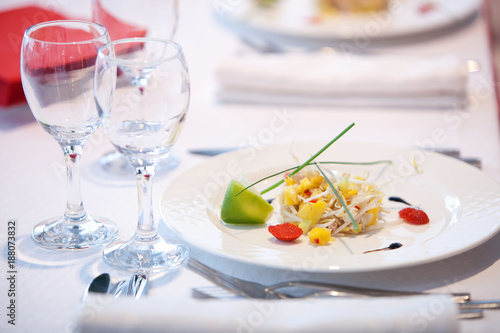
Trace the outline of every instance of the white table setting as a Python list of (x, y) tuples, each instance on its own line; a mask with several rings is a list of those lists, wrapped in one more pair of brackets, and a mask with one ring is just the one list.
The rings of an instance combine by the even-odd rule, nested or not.
[[(166, 1), (172, 8), (158, 8), (154, 0), (149, 0), (151, 17), (140, 14), (147, 8), (127, 5), (108, 11), (114, 0), (33, 2), (4, 0), (0, 10), (18, 24), (14, 34), (2, 23), (4, 50), (0, 58), (19, 60), (21, 71), (0, 76), (0, 156), (3, 162), (0, 216), (4, 274), (0, 287), (4, 311), (0, 332), (388, 332), (494, 332), (500, 324), (500, 290), (497, 285), (500, 268), (500, 116), (489, 1), (389, 1), (389, 14), (319, 14), (303, 1), (198, 0)], [(284, 185), (271, 186), (303, 164), (326, 178), (346, 172), (365, 177), (341, 178), (354, 184), (368, 181), (381, 187), (380, 210), (383, 221), (338, 226), (325, 246), (306, 234), (287, 242), (276, 239), (267, 228), (283, 221)], [(228, 224), (221, 209), (232, 181), (256, 183), (248, 194), (271, 203), (235, 211), (237, 224), (247, 216), (257, 216), (258, 225)], [(37, 33), (51, 21), (72, 19), (60, 29), (76, 29), (83, 23), (93, 42), (71, 43), (49, 40), (51, 33)], [(409, 205), (426, 212), (430, 221), (424, 225), (408, 225), (397, 212)], [(123, 158), (117, 151), (128, 158), (123, 175), (107, 168), (108, 162)], [(79, 225), (76, 239), (59, 233), (57, 225)], [(156, 139), (154, 131), (163, 133), (158, 147), (145, 151)], [(264, 205), (273, 209), (267, 217), (255, 211)], [(147, 26), (159, 18), (163, 28), (153, 31)], [(86, 131), (74, 133), (63, 130), (76, 124)], [(232, 278), (256, 283), (243, 289)], [(65, 87), (75, 71), (77, 84)], [(292, 281), (291, 285), (276, 289), (269, 286)], [(129, 22), (115, 20), (120, 15), (129, 15)], [(70, 54), (70, 64), (57, 65)], [(52, 38), (76, 38), (59, 33)]]

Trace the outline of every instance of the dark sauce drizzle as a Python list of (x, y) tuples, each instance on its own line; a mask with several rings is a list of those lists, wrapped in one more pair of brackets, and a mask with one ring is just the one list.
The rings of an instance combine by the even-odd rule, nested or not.
[(396, 242), (391, 244), (387, 247), (373, 250), (362, 252), (365, 253), (369, 253), (373, 252), (380, 251), (392, 250), (397, 249), (403, 246), (403, 244)]
[(405, 204), (409, 206), (413, 206), (412, 205), (403, 199), (399, 197), (393, 196), (392, 196), (387, 199), (390, 201), (399, 202)]

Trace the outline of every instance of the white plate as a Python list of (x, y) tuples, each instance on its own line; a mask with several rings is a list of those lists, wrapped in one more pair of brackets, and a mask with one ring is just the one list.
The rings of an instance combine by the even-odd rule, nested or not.
[[(347, 237), (338, 237), (326, 246), (315, 246), (304, 236), (293, 242), (282, 242), (275, 239), (267, 230), (267, 226), (233, 226), (224, 224), (219, 218), (220, 206), (227, 185), (232, 178), (236, 179), (243, 173), (251, 182), (296, 164), (290, 153), (290, 145), (279, 145), (236, 151), (212, 158), (190, 170), (172, 182), (164, 192), (161, 207), (163, 216), (171, 227), (193, 245), (216, 255), (253, 264), (279, 268), (319, 272), (350, 272), (378, 270), (402, 267), (431, 262), (459, 254), (480, 244), (494, 235), (500, 228), (500, 185), (472, 166), (443, 155), (401, 147), (371, 143), (337, 142), (319, 157), (317, 161), (350, 161), (363, 162), (379, 160), (392, 160), (392, 165), (363, 166), (338, 166), (337, 170), (358, 174), (365, 170), (370, 171), (370, 178), (380, 185), (391, 181), (382, 187), (387, 197), (399, 196), (426, 211), (430, 219), (429, 225), (415, 226), (405, 223), (368, 233)], [(293, 144), (293, 152), (303, 162), (321, 148), (326, 142)], [(406, 206), (388, 200), (384, 206), (392, 211), (386, 218), (391, 220), (396, 218), (398, 210)], [(362, 254), (366, 251), (385, 247), (394, 242), (402, 243), (404, 247), (394, 250)], [(273, 179), (256, 185), (260, 191), (277, 180)], [(412, 164), (415, 158), (423, 173), (416, 175)], [(276, 213), (268, 224), (278, 224)], [(274, 194), (268, 193), (263, 197), (270, 198)]]
[[(262, 38), (270, 42), (300, 44), (317, 44), (324, 45), (329, 42), (336, 42), (344, 40), (354, 41), (356, 46), (362, 47), (376, 41), (429, 33), (459, 24), (473, 15), (480, 7), (481, 2), (477, 0), (391, 0), (389, 10), (376, 13), (360, 14), (341, 14), (317, 20), (312, 19), (318, 16), (316, 8), (312, 7), (315, 1), (295, 1), (285, 0), (279, 1), (277, 6), (268, 8), (255, 5), (254, 0), (241, 0), (229, 3), (221, 2), (215, 8), (219, 18), (230, 28), (248, 37), (255, 37)], [(423, 12), (421, 8), (430, 3), (434, 4), (430, 10)]]

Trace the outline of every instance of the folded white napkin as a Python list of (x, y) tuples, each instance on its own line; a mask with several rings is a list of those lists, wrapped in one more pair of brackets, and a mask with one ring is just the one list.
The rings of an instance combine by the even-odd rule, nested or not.
[(427, 296), (357, 299), (338, 298), (277, 300), (201, 300), (189, 299), (175, 300), (167, 296), (163, 298), (147, 298), (136, 300), (120, 298), (104, 306), (88, 306), (83, 310), (79, 327), (82, 333), (91, 332), (140, 332), (144, 333), (163, 332), (271, 332), (275, 333), (286, 332), (427, 332), (458, 332), (458, 307), (445, 296)]
[(318, 52), (314, 53), (247, 54), (222, 60), (218, 64), (216, 75), (219, 85), (218, 99), (222, 102), (257, 103), (297, 105), (354, 106), (390, 106), (394, 107), (405, 106), (428, 107), (453, 107), (466, 99), (467, 73), (466, 63), (453, 55), (420, 56), (386, 55), (358, 55), (335, 52)]

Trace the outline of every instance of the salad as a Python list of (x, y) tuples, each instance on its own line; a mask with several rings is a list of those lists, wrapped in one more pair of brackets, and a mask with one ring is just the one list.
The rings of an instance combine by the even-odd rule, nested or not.
[(307, 233), (315, 227), (330, 229), (332, 235), (341, 233), (356, 234), (364, 231), (369, 227), (378, 223), (379, 217), (383, 211), (382, 201), (384, 194), (375, 184), (367, 181), (368, 171), (362, 175), (352, 176), (348, 174), (336, 175), (327, 169), (329, 183), (319, 171), (310, 165), (294, 175), (285, 177), (285, 185), (279, 195), (279, 215), (281, 223), (291, 223), (296, 224), (302, 229), (303, 233)]
[[(369, 173), (365, 171), (362, 175), (340, 174), (319, 165), (340, 162), (316, 162), (316, 158), (351, 128), (353, 123), (301, 165), (282, 171), (259, 180), (251, 184), (242, 183), (234, 180), (228, 186), (221, 207), (221, 220), (229, 224), (261, 225), (266, 223), (273, 214), (274, 208), (268, 201), (263, 199), (262, 195), (282, 185), (282, 189), (278, 195), (279, 205), (279, 224), (268, 226), (268, 231), (278, 239), (284, 241), (293, 241), (306, 233), (312, 243), (319, 245), (325, 245), (329, 243), (334, 235), (356, 234), (373, 229), (378, 222), (383, 220), (382, 216), (385, 212), (383, 205), (384, 193), (376, 184), (368, 181)], [(399, 212), (400, 219), (391, 223), (407, 222), (411, 224), (420, 225), (429, 223), (429, 219), (424, 211), (409, 206)], [(282, 176), (280, 180), (259, 193), (252, 187), (258, 183), (279, 175)], [(390, 161), (377, 161), (360, 163), (342, 162), (344, 164), (358, 164), (369, 165), (383, 163), (393, 163)], [(419, 173), (418, 168), (415, 163), (415, 170)]]

